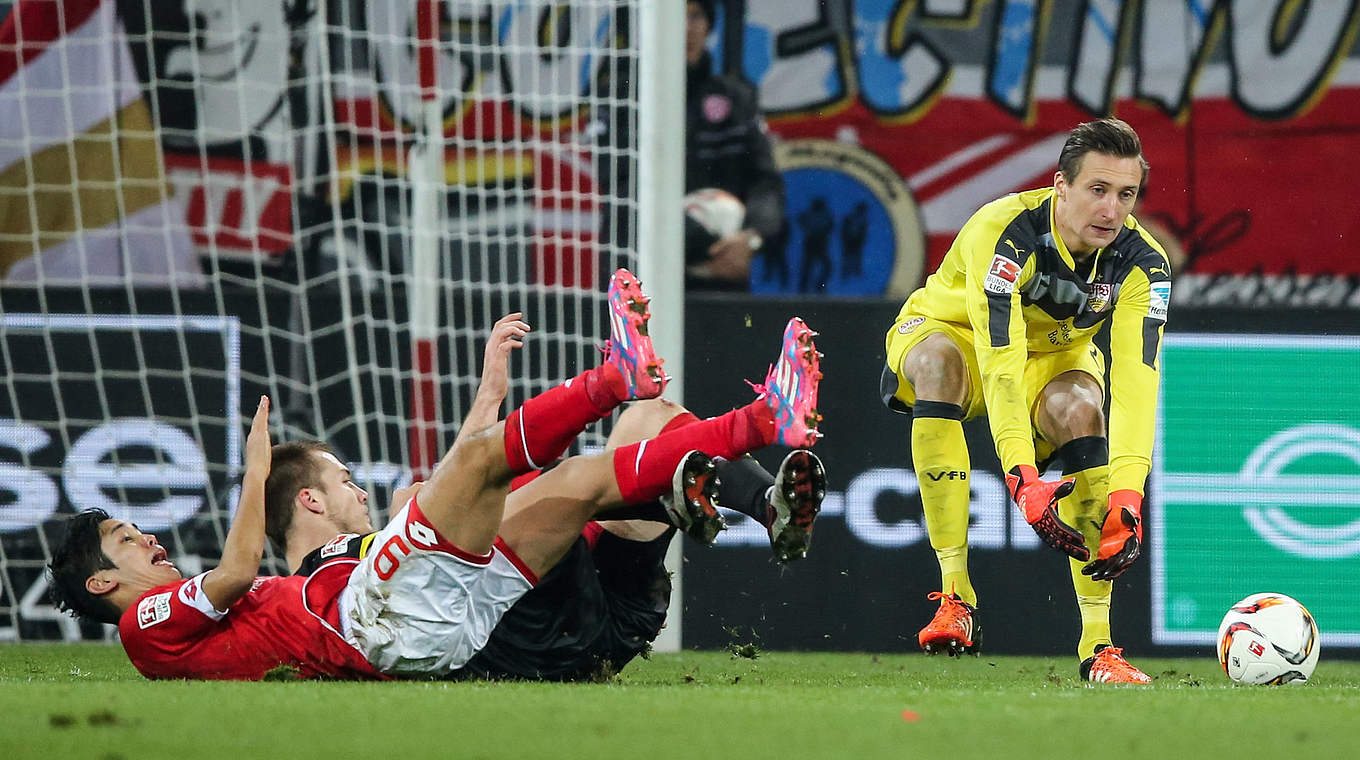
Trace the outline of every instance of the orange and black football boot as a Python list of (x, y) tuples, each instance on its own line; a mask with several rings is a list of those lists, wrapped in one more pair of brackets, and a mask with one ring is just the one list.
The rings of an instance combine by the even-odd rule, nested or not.
[(1122, 655), (1122, 649), (1109, 645), (1098, 645), (1093, 656), (1083, 661), (1080, 666), (1080, 673), (1083, 680), (1098, 683), (1149, 684), (1152, 678), (1128, 662)]
[(976, 607), (965, 602), (956, 594), (947, 594), (940, 592), (932, 592), (927, 597), (932, 600), (940, 600), (940, 606), (929, 624), (918, 633), (918, 643), (927, 654), (946, 653), (953, 656), (979, 653), (981, 640)]

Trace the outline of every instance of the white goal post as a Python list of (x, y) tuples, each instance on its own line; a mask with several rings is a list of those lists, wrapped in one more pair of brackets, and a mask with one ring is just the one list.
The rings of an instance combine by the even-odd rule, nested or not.
[[(509, 407), (596, 363), (609, 330), (604, 296), (608, 275), (622, 265), (637, 270), (654, 299), (655, 340), (675, 383), (667, 397), (682, 400), (683, 325), (682, 212), (683, 4), (648, 0), (258, 0), (19, 0), (0, 29), (0, 301), (0, 640), (106, 638), (112, 630), (59, 617), (46, 601), (43, 571), (66, 514), (98, 506), (156, 533), (185, 571), (214, 565), (234, 506), (247, 399), (268, 392), (276, 401), (276, 439), (321, 438), (336, 444), (368, 490), (375, 518), (386, 519), (390, 490), (425, 472), (455, 437), (477, 385), (484, 341), (496, 317), (521, 309), (536, 331), (513, 359)], [(602, 446), (608, 422), (580, 439), (584, 448)], [(678, 647), (679, 619), (666, 632)]]

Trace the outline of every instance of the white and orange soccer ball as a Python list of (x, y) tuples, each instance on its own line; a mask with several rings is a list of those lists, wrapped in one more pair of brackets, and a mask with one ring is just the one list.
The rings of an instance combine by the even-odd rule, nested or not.
[(744, 221), (746, 209), (741, 200), (729, 192), (714, 188), (697, 189), (684, 197), (685, 214), (717, 238), (723, 238), (740, 230)]
[(1293, 598), (1279, 593), (1258, 593), (1247, 597), (1232, 606), (1223, 619), (1218, 631), (1218, 656), (1225, 673), (1234, 682), (1245, 684), (1275, 685), (1307, 682), (1312, 675), (1319, 659), (1320, 637), (1316, 623), (1307, 609)]

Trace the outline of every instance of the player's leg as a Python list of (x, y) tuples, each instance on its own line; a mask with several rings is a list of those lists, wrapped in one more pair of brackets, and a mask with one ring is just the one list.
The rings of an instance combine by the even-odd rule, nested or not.
[(917, 476), (928, 534), (941, 569), (941, 591), (931, 597), (940, 599), (941, 605), (931, 622), (918, 633), (918, 642), (927, 652), (946, 651), (953, 655), (966, 650), (976, 651), (978, 640), (974, 615), (977, 599), (967, 569), (967, 534), (969, 515), (971, 465), (962, 427), (973, 383), (968, 362), (957, 339), (943, 331), (929, 332), (902, 354), (897, 372), (899, 383), (910, 387), (912, 417), (911, 448), (913, 464)]
[(657, 397), (664, 389), (666, 379), (648, 334), (649, 302), (635, 276), (621, 269), (612, 276), (608, 296), (611, 332), (603, 363), (556, 387), (530, 399), (499, 423), (457, 444), (445, 456), (420, 491), (417, 508), (450, 543), (467, 552), (481, 555), (489, 551), (498, 532), (511, 477), (537, 469), (559, 457), (586, 426), (608, 415), (626, 400)]
[(608, 293), (611, 333), (601, 364), (530, 400), (510, 414), (505, 421), (506, 452), (509, 465), (517, 474), (544, 467), (561, 455), (587, 426), (609, 415), (626, 400), (656, 398), (664, 390), (666, 379), (661, 369), (663, 362), (656, 354), (649, 336), (650, 300), (642, 291), (640, 282), (628, 270), (619, 269), (611, 279)]
[[(1084, 348), (1075, 352), (1081, 359), (1075, 364), (1083, 368), (1063, 370), (1073, 364), (1061, 356), (1054, 356), (1056, 376), (1044, 385), (1038, 396), (1034, 421), (1040, 435), (1057, 447), (1053, 455), (1062, 461), (1064, 475), (1075, 478), (1076, 486), (1073, 494), (1059, 502), (1059, 518), (1082, 531), (1087, 547), (1093, 552), (1098, 548), (1108, 495), (1108, 448), (1103, 410), (1103, 388), (1096, 378), (1100, 365), (1085, 366)], [(1120, 649), (1112, 646), (1110, 615), (1113, 583), (1106, 581), (1096, 581), (1081, 573), (1083, 563), (1069, 559), (1071, 575), (1082, 622), (1078, 646), (1079, 670), (1083, 678), (1100, 682), (1147, 683), (1150, 678), (1124, 659)]]
[[(806, 557), (813, 527), (826, 491), (825, 468), (818, 457), (809, 450), (799, 449), (787, 454), (776, 474), (772, 474), (750, 455), (715, 460), (719, 482), (719, 503), (744, 514), (765, 527), (777, 560), (786, 562)], [(606, 444), (607, 451), (698, 422), (699, 418), (684, 408), (663, 398), (633, 404), (621, 416)], [(670, 521), (658, 504), (650, 514), (642, 514), (643, 519), (609, 520), (599, 522), (603, 528), (616, 536), (634, 541), (651, 541), (670, 525)], [(644, 506), (620, 511), (639, 515)]]
[[(680, 425), (698, 419), (682, 406), (668, 400), (660, 398), (632, 403), (620, 416), (606, 441), (605, 451), (611, 452), (624, 445), (635, 443), (661, 434), (672, 424)], [(620, 510), (639, 515), (639, 519), (603, 519), (598, 522), (602, 529), (612, 535), (631, 542), (649, 543), (673, 528), (662, 507), (657, 503), (652, 509), (647, 509), (647, 505), (640, 505), (634, 510)]]
[[(1063, 475), (1076, 480), (1074, 494), (1059, 501), (1058, 510), (1062, 520), (1082, 531), (1087, 547), (1094, 551), (1098, 548), (1108, 489), (1108, 449), (1103, 411), (1103, 393), (1094, 378), (1080, 371), (1071, 371), (1061, 374), (1045, 385), (1040, 393), (1035, 420), (1040, 434), (1055, 446), (1054, 457), (1063, 462)], [(1082, 632), (1078, 647), (1079, 660), (1091, 657), (1097, 644), (1111, 644), (1109, 617), (1112, 583), (1093, 580), (1080, 572), (1085, 563), (1070, 559), (1070, 570), (1082, 620)]]
[(787, 326), (780, 357), (754, 402), (726, 414), (666, 430), (663, 434), (595, 456), (574, 457), (509, 495), (499, 535), (536, 572), (544, 571), (557, 561), (588, 520), (602, 512), (629, 504), (643, 504), (683, 488), (688, 511), (673, 514), (674, 522), (711, 520), (717, 517), (715, 502), (717, 484), (710, 458), (696, 453), (731, 459), (771, 444), (806, 445), (820, 437), (816, 429), (820, 418), (815, 409), (820, 378), (820, 358), (813, 341), (813, 332), (798, 318)]

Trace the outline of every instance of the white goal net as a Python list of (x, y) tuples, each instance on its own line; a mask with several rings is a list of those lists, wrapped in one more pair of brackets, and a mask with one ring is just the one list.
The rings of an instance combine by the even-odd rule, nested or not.
[[(250, 400), (266, 392), (276, 401), (276, 440), (315, 437), (332, 442), (349, 459), (378, 519), (386, 518), (389, 490), (422, 474), (452, 441), (477, 385), (484, 339), (496, 317), (523, 310), (536, 333), (512, 361), (511, 405), (593, 364), (608, 332), (603, 292), (613, 269), (638, 266), (638, 92), (640, 0), (170, 0), (20, 0), (0, 34), (0, 639), (92, 638), (107, 632), (57, 615), (46, 599), (43, 570), (65, 514), (97, 506), (157, 534), (185, 572), (216, 564), (233, 505)], [(603, 442), (598, 430), (583, 445)]]

